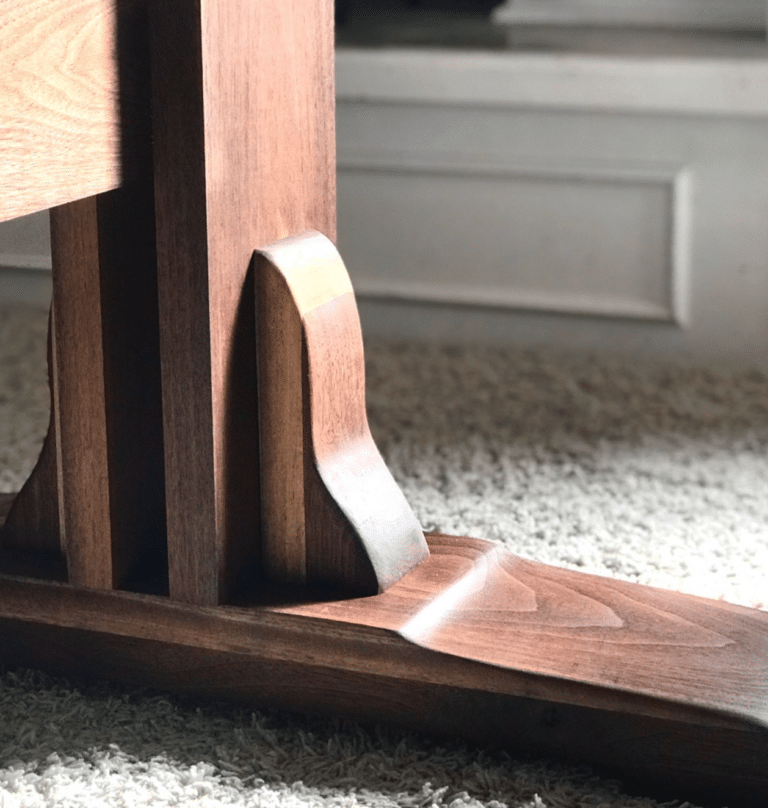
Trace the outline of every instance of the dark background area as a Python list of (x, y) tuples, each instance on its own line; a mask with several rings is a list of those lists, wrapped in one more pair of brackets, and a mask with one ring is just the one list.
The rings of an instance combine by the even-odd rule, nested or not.
[(490, 12), (502, 0), (336, 0), (337, 44), (342, 45), (371, 47), (384, 46), (398, 46), (484, 48), (499, 48), (505, 45), (505, 32), (490, 23)]

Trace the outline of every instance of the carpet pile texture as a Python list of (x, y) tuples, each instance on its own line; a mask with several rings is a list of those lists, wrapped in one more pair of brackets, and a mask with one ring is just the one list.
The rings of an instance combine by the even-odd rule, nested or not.
[[(768, 555), (768, 376), (764, 371), (530, 349), (510, 350), (381, 344), (367, 345), (368, 401), (372, 430), (388, 463), (425, 528), (492, 539), (516, 553), (548, 563), (766, 608)], [(25, 669), (0, 673), (0, 808), (51, 806), (242, 806), (291, 808), (657, 808), (663, 803), (623, 793), (621, 784), (593, 776), (588, 769), (514, 757), (408, 733), (128, 690), (99, 682), (69, 681)], [(16, 491), (34, 465), (48, 424), (48, 395), (45, 356), (47, 314), (34, 308), (0, 308), (0, 491)], [(664, 806), (692, 806), (683, 795)]]

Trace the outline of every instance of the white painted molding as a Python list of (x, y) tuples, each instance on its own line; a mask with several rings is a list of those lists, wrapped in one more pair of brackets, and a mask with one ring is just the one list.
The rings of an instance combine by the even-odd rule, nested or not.
[(0, 269), (25, 270), (51, 271), (52, 267), (51, 259), (50, 255), (45, 255), (13, 253), (0, 253)]
[(688, 327), (691, 321), (692, 251), (693, 236), (692, 231), (692, 209), (693, 205), (691, 173), (685, 168), (676, 173), (672, 182), (672, 207), (670, 297), (674, 321), (681, 327)]
[(425, 155), (377, 149), (358, 149), (340, 148), (337, 158), (339, 171), (362, 171), (483, 177), (490, 179), (555, 179), (561, 181), (592, 181), (621, 184), (647, 184), (666, 187), (670, 193), (669, 220), (670, 239), (667, 260), (667, 306), (651, 301), (608, 294), (529, 289), (478, 283), (473, 284), (385, 277), (369, 277), (356, 272), (353, 277), (355, 292), (361, 298), (464, 304), (485, 307), (623, 318), (670, 323), (682, 328), (689, 324), (690, 311), (691, 221), (691, 185), (688, 171), (678, 165), (659, 163), (621, 163), (511, 158), (493, 160), (462, 154), (429, 153)]
[(51, 305), (52, 290), (52, 273), (48, 271), (15, 269), (0, 265), (0, 305), (12, 305), (21, 304), (47, 310)]
[(337, 164), (340, 169), (366, 169), (382, 171), (405, 171), (427, 173), (457, 174), (495, 177), (502, 176), (552, 178), (564, 180), (595, 180), (659, 184), (674, 182), (684, 170), (679, 164), (658, 161), (648, 162), (566, 159), (546, 159), (516, 155), (495, 156), (476, 155), (469, 153), (428, 151), (423, 153), (379, 148), (351, 148), (340, 145), (337, 156)]
[(641, 301), (605, 295), (565, 293), (553, 293), (508, 287), (498, 288), (485, 285), (453, 284), (386, 279), (382, 280), (364, 277), (354, 281), (355, 294), (360, 298), (457, 304), (502, 309), (558, 313), (644, 320), (655, 322), (666, 322), (681, 325), (668, 308)]
[(504, 25), (518, 25), (525, 24), (571, 26), (630, 26), (738, 31), (760, 31), (766, 28), (766, 0), (507, 0), (492, 12), (493, 23)]
[(614, 112), (656, 112), (685, 115), (768, 117), (768, 58), (751, 56), (715, 57), (621, 56), (524, 52), (466, 52), (431, 50), (338, 48), (336, 58), (336, 102), (371, 102)]

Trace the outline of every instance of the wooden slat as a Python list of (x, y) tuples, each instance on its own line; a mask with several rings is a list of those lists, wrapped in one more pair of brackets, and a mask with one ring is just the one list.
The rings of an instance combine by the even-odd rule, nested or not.
[(430, 558), (382, 595), (352, 600), (313, 600), (305, 589), (294, 602), (285, 590), (276, 592), (283, 605), (241, 606), (212, 609), (132, 594), (89, 592), (55, 584), (16, 581), (0, 575), (0, 609), (4, 639), (0, 658), (175, 690), (275, 706), (407, 724), (425, 730), (448, 732), (532, 754), (565, 754), (569, 760), (609, 765), (639, 780), (646, 795), (655, 779), (675, 784), (677, 798), (705, 793), (759, 807), (768, 799), (768, 613), (547, 566), (512, 557), (485, 541), (430, 535)]
[(731, 604), (571, 571), (519, 559), (484, 541), (431, 534), (429, 559), (380, 596), (353, 599), (322, 599), (308, 590), (272, 590), (263, 606), (203, 608), (146, 596), (91, 593), (71, 587), (2, 578), (1, 616), (158, 642), (172, 642), (217, 652), (250, 654), (298, 664), (309, 662), (340, 671), (388, 675), (407, 681), (423, 678), (436, 684), (534, 697), (558, 703), (619, 711), (705, 726), (768, 728), (768, 613)]
[(164, 554), (165, 547), (159, 359), (152, 186), (149, 180), (143, 184), (134, 183), (112, 192), (52, 209), (51, 230), (54, 271), (53, 327), (55, 352), (54, 398), (59, 451), (61, 529), (71, 584), (107, 589), (121, 585), (146, 553)]
[(136, 24), (144, 14), (144, 0), (3, 0), (0, 18), (0, 207), (1, 221), (115, 188), (134, 171), (130, 149), (126, 149), (134, 125), (148, 105), (138, 97), (132, 77), (141, 73), (142, 48), (134, 48)]
[[(426, 676), (407, 681), (383, 672), (360, 674), (304, 661), (288, 662), (235, 652), (213, 652), (187, 645), (107, 635), (85, 629), (64, 629), (0, 619), (4, 641), (0, 649), (0, 664), (42, 668), (92, 680), (97, 677), (152, 690), (243, 703), (249, 708), (284, 709), (379, 724), (383, 722), (423, 733), (434, 733), (433, 744), (444, 747), (446, 736), (504, 751), (522, 760), (542, 758), (589, 764), (593, 773), (621, 779), (623, 791), (639, 797), (654, 797), (661, 801), (687, 799), (697, 806), (763, 808), (768, 800), (765, 734), (745, 727), (698, 724), (629, 714), (621, 711), (557, 704), (530, 696), (503, 695), (437, 683)], [(441, 666), (441, 657), (426, 654), (421, 666)]]
[(99, 241), (97, 211), (97, 199), (93, 197), (51, 210), (51, 241), (54, 266), (54, 289), (53, 296), (58, 406), (57, 410), (62, 471), (61, 510), (63, 518), (62, 531), (71, 582), (81, 586), (112, 588), (113, 581), (108, 474), (108, 459), (102, 333), (102, 314), (99, 269)]
[(272, 580), (304, 584), (307, 579), (307, 532), (305, 500), (305, 386), (303, 382), (306, 364), (303, 345), (303, 333), (301, 317), (283, 277), (271, 268), (267, 258), (257, 256), (255, 266), (258, 384), (261, 520), (260, 524), (262, 561), (265, 572)]
[[(9, 102), (0, 113), (29, 123), (11, 130), (29, 135), (28, 140), (10, 138), (0, 148), (18, 149), (32, 168), (24, 172), (24, 182), (42, 179), (54, 189), (62, 184), (65, 198), (93, 192), (123, 182), (122, 188), (55, 207), (51, 211), (54, 296), (49, 348), (49, 373), (52, 395), (52, 421), (39, 463), (15, 501), (2, 535), (3, 548), (20, 554), (43, 550), (66, 554), (70, 580), (84, 586), (111, 588), (121, 584), (144, 552), (164, 553), (164, 521), (155, 245), (149, 104), (148, 25), (144, 0), (35, 4), (14, 2), (4, 5), (0, 25), (17, 32), (19, 41), (3, 42), (3, 58), (13, 61), (11, 73), (0, 77)], [(120, 157), (119, 174), (103, 173), (105, 151), (91, 151), (96, 141)], [(78, 184), (72, 186), (50, 166), (59, 159)], [(1, 171), (19, 168), (11, 153), (0, 152)], [(102, 138), (106, 121), (117, 136), (116, 144)], [(33, 106), (37, 102), (50, 104), (43, 111)], [(13, 192), (27, 193), (23, 182)]]
[(171, 594), (175, 598), (198, 603), (217, 603), (236, 585), (238, 576), (252, 576), (258, 560), (258, 459), (252, 278), (248, 273), (253, 248), (310, 228), (335, 236), (335, 171), (332, 3), (313, 0), (220, 0), (204, 3), (175, 1), (153, 4), (153, 95), (159, 274)]
[(257, 252), (255, 265), (257, 290), (259, 409), (262, 509), (262, 547), (266, 572), (275, 580), (327, 585), (349, 593), (370, 595), (385, 590), (427, 557), (428, 551), (421, 527), (378, 452), (369, 429), (365, 403), (365, 370), (361, 329), (351, 282), (337, 250), (327, 238), (313, 231), (281, 240)]
[[(151, 172), (147, 169), (144, 182), (135, 181), (98, 198), (99, 270), (104, 384), (108, 462), (110, 521), (112, 540), (113, 586), (136, 585), (148, 564), (157, 567), (152, 573), (161, 589), (167, 588), (167, 560), (158, 319), (154, 200)], [(68, 531), (68, 547), (77, 538)]]

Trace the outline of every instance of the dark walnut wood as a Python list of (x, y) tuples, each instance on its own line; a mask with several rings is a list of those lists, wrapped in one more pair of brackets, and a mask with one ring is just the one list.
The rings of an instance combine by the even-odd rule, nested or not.
[[(430, 536), (431, 558), (380, 598), (285, 609), (285, 613), (313, 615), (391, 629), (422, 648), (548, 678), (527, 694), (562, 701), (557, 692), (577, 682), (611, 690), (618, 709), (623, 693), (647, 697), (646, 714), (658, 715), (659, 706), (668, 715), (683, 707), (698, 707), (768, 728), (768, 612), (552, 567), (518, 558), (489, 543), (477, 539)], [(566, 700), (588, 706), (597, 705), (570, 695)]]
[[(111, 678), (139, 685), (413, 726), (522, 750), (607, 765), (649, 786), (653, 780), (695, 799), (763, 807), (768, 801), (768, 614), (754, 610), (553, 568), (519, 559), (478, 540), (431, 536), (431, 554), (412, 569), (424, 546), (410, 543), (410, 525), (391, 546), (381, 491), (406, 514), (368, 438), (357, 314), (335, 250), (318, 237), (331, 272), (322, 282), (294, 283), (315, 262), (296, 258), (297, 239), (262, 253), (257, 317), (254, 248), (313, 229), (335, 238), (335, 195), (332, 3), (322, 0), (211, 0), (34, 2), (10, 0), (0, 6), (0, 126), (9, 134), (0, 145), (1, 219), (65, 201), (53, 214), (54, 302), (51, 332), (52, 424), (38, 467), (16, 500), (0, 496), (0, 626), (0, 662)], [(261, 366), (265, 477), (260, 483), (256, 335), (268, 346)], [(344, 599), (312, 587), (316, 581), (385, 593)], [(302, 585), (276, 584), (263, 575), (260, 534), (262, 496), (268, 535), (264, 559), (271, 574)]]
[(365, 374), (362, 335), (352, 286), (344, 264), (334, 245), (323, 235), (311, 231), (301, 236), (284, 239), (258, 251), (255, 258), (257, 320), (262, 522), (262, 553), (266, 572), (276, 580), (332, 586), (346, 592), (364, 595), (382, 592), (425, 559), (429, 553), (421, 527), (376, 448), (368, 424), (365, 403)]
[(175, 599), (213, 605), (256, 574), (259, 562), (258, 440), (253, 276), (249, 272), (254, 248), (311, 228), (335, 237), (335, 160), (332, 4), (315, 0), (270, 0), (204, 3), (175, 0), (153, 4), (153, 94), (161, 348), (171, 594)]
[[(165, 528), (154, 214), (149, 105), (149, 30), (144, 0), (39, 4), (14, 1), (3, 6), (0, 27), (17, 32), (0, 56), (13, 62), (1, 79), (0, 92), (13, 85), (15, 92), (1, 94), (0, 121), (11, 115), (21, 128), (0, 147), (0, 171), (30, 165), (7, 198), (33, 208), (40, 205), (39, 186), (54, 193), (44, 201), (78, 200), (51, 208), (53, 295), (48, 357), (51, 392), (51, 424), (38, 464), (15, 501), (0, 535), (1, 565), (45, 563), (81, 586), (116, 588), (135, 576), (147, 557), (165, 557)], [(14, 148), (26, 155), (23, 164), (13, 162)], [(94, 196), (89, 195), (118, 185), (122, 187)], [(65, 177), (56, 166), (67, 168)]]
[(66, 561), (68, 580), (75, 585), (108, 589), (119, 587), (137, 575), (148, 558), (165, 557), (165, 524), (153, 208), (151, 185), (137, 183), (51, 210), (54, 287), (49, 360), (52, 401), (51, 427), (35, 470), (17, 498), (0, 535), (0, 548), (17, 554), (46, 552)]
[(1, 660), (112, 678), (130, 683), (301, 710), (394, 722), (538, 754), (556, 754), (607, 766), (640, 783), (643, 794), (664, 786), (678, 791), (667, 796), (726, 795), (728, 799), (768, 799), (768, 614), (733, 605), (554, 568), (512, 556), (480, 540), (429, 535), (430, 557), (382, 595), (341, 601), (312, 593), (308, 588), (262, 588), (255, 593), (264, 602), (207, 608), (144, 595), (87, 591), (64, 585), (0, 577), (0, 617), (5, 625)]

